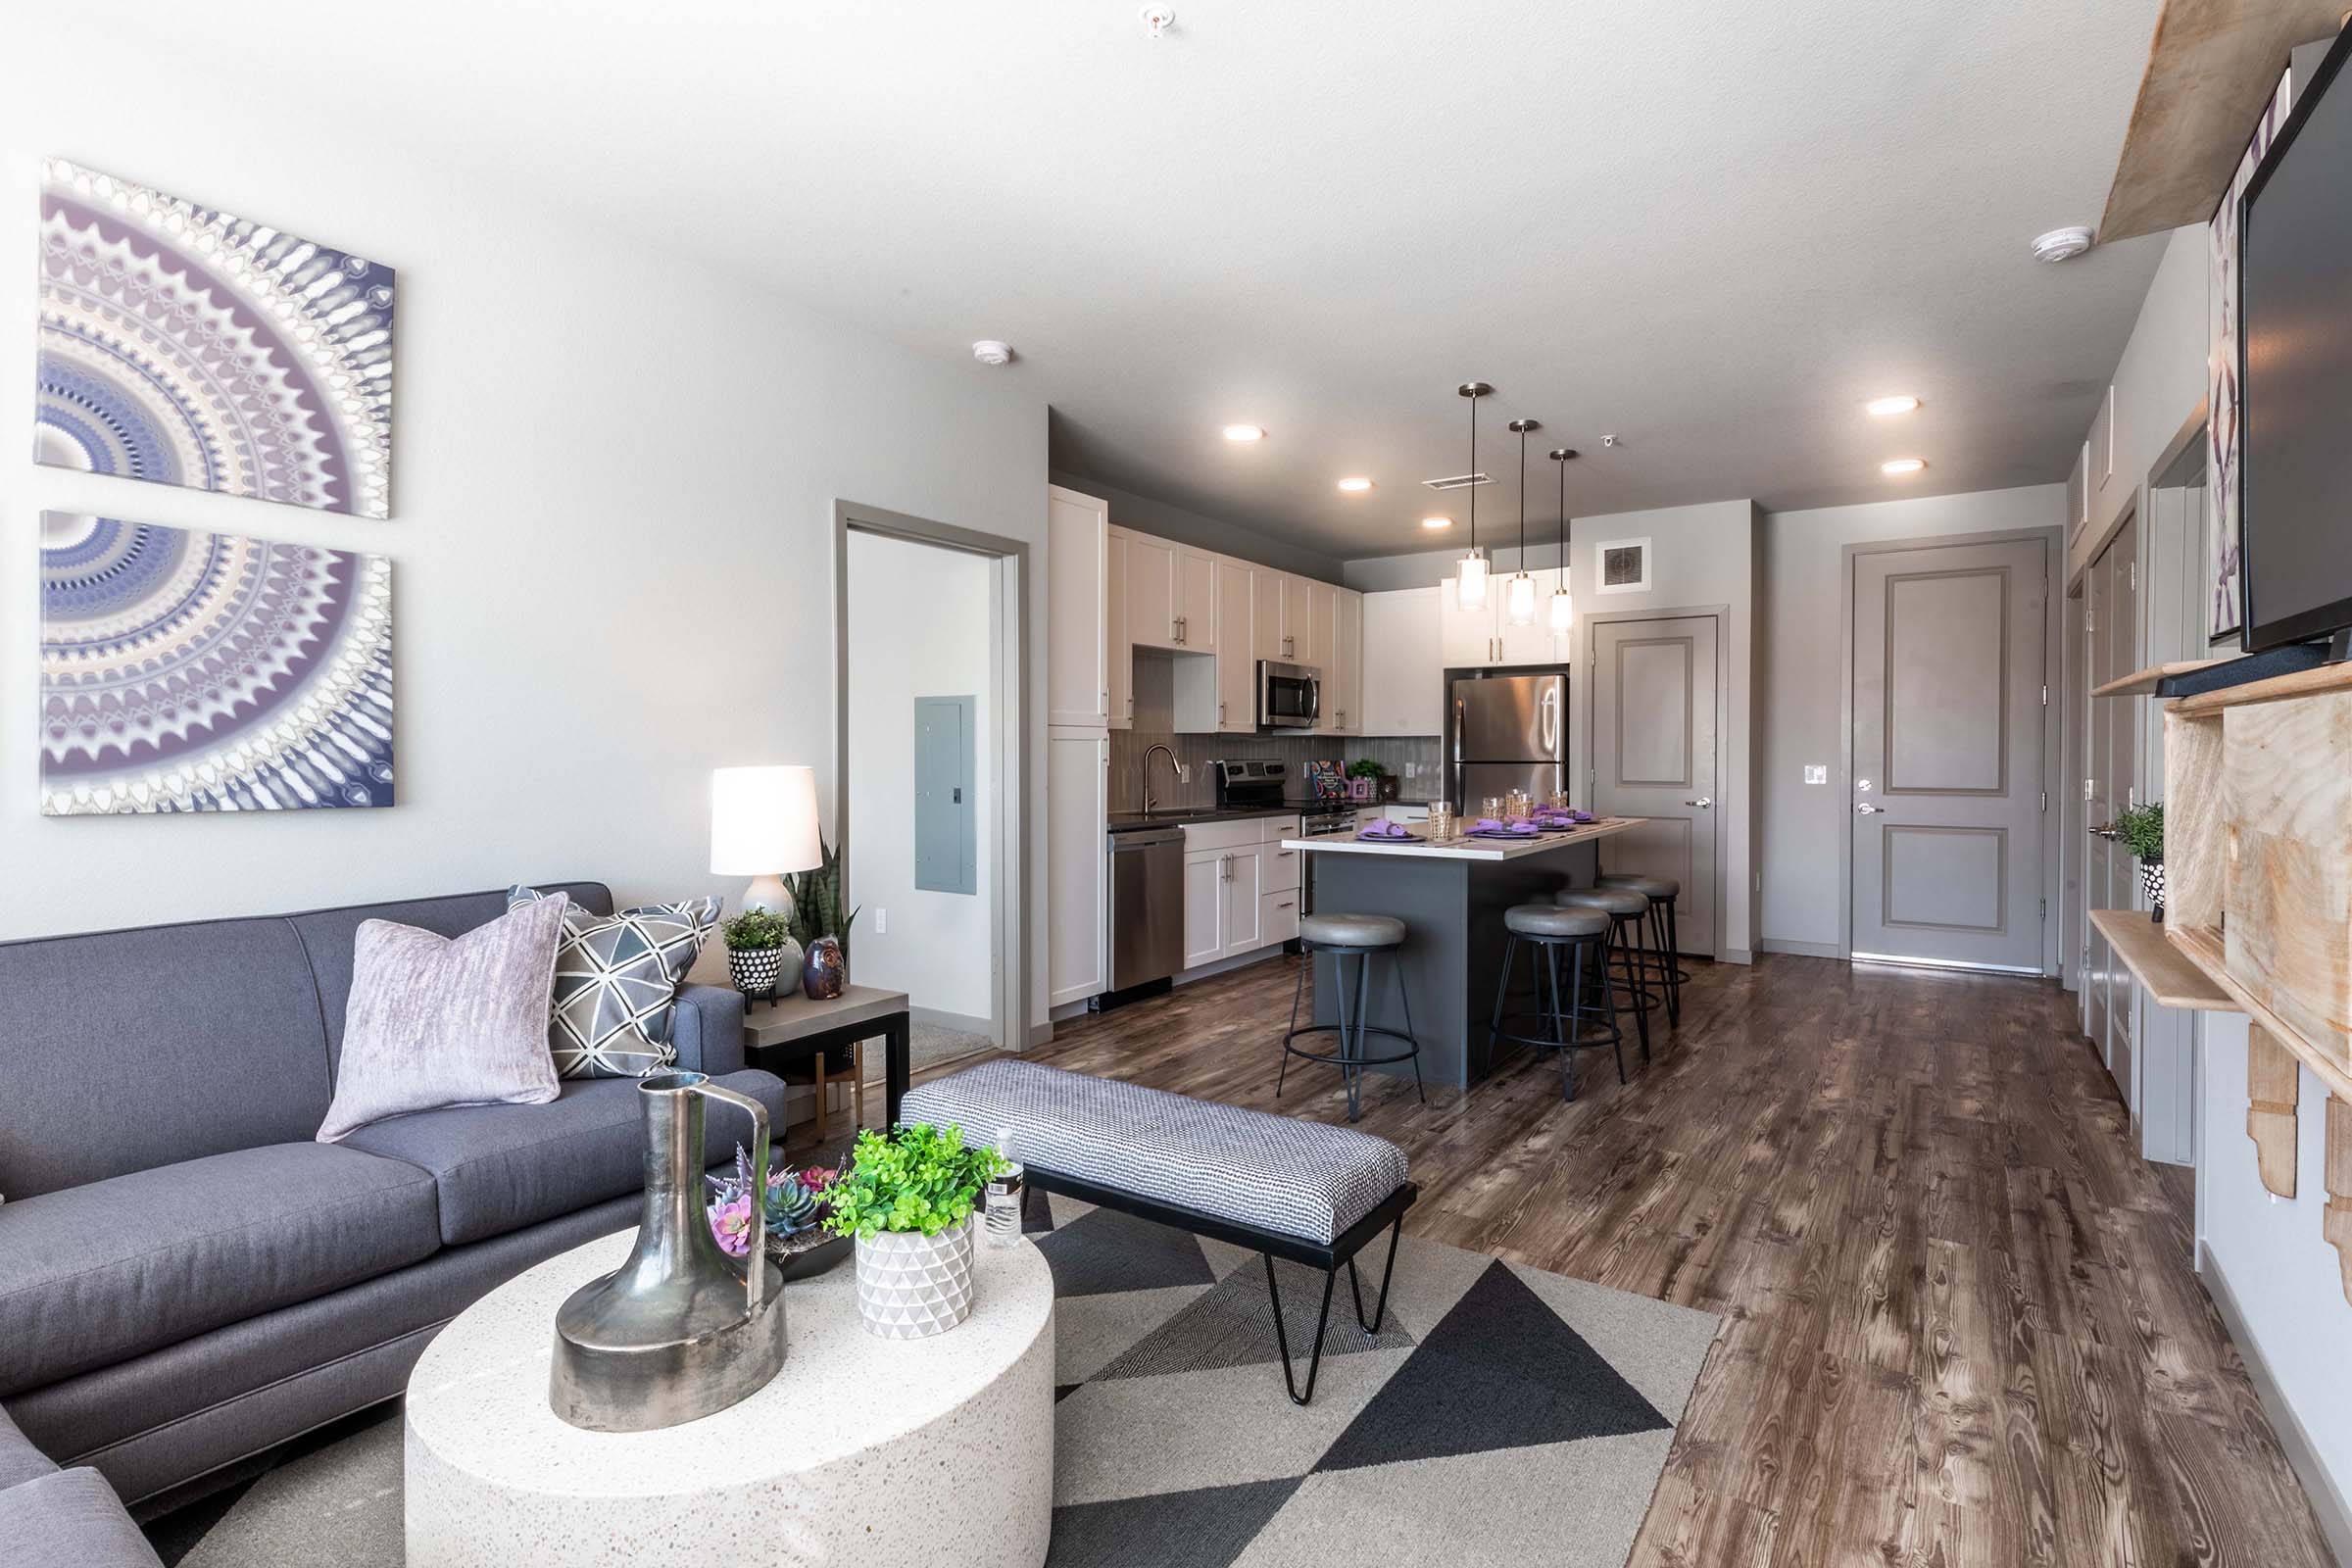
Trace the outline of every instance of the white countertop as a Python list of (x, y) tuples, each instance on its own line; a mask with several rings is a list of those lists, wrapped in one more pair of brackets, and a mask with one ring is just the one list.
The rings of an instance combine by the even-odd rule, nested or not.
[(1542, 834), (1521, 843), (1457, 836), (1445, 841), (1413, 840), (1368, 841), (1347, 834), (1282, 840), (1281, 847), (1311, 852), (1366, 855), (1434, 859), (1503, 861), (1539, 855), (1628, 831), (1647, 819), (1619, 817), (1602, 819), (1568, 833)]

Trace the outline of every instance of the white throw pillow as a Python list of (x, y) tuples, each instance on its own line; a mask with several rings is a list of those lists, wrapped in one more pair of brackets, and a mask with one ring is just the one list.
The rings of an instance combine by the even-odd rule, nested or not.
[(317, 1141), (334, 1143), (367, 1124), (404, 1113), (463, 1104), (550, 1102), (559, 1096), (559, 1082), (547, 1041), (553, 975), (566, 900), (549, 899), (523, 905), (508, 914), (454, 939), (388, 921), (368, 920), (356, 932), (353, 976), (334, 1095)]

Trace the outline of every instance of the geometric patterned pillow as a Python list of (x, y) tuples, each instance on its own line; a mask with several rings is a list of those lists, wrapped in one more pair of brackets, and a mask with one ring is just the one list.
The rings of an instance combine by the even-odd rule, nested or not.
[[(634, 907), (607, 917), (567, 903), (556, 958), (548, 1042), (559, 1078), (640, 1076), (671, 1066), (677, 1057), (670, 1040), (675, 998), (716, 914), (720, 901), (711, 898)], [(509, 890), (510, 908), (554, 896), (518, 885)]]

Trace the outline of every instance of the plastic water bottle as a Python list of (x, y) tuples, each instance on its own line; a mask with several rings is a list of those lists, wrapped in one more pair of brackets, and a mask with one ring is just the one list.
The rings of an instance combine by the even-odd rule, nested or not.
[(1023, 1211), (1025, 1184), (1025, 1168), (1011, 1158), (1008, 1135), (999, 1135), (996, 1151), (1007, 1167), (990, 1181), (986, 1189), (984, 1202), (986, 1241), (991, 1247), (1009, 1247), (1019, 1242), (1023, 1233)]

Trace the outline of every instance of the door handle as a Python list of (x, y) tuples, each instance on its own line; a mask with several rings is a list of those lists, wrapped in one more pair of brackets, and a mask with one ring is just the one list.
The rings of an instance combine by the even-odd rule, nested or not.
[(1860, 814), (1878, 814), (1884, 811), (1885, 808), (1869, 804), (1858, 804), (1854, 809)]
[(1711, 808), (1714, 803), (1710, 797), (1702, 797), (1692, 799), (1686, 799), (1682, 804), (1702, 808)]

